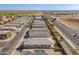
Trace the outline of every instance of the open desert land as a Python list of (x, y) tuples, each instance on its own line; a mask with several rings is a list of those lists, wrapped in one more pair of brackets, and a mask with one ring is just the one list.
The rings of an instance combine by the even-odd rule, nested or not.
[(64, 17), (59, 17), (58, 21), (62, 22), (66, 25), (67, 25), (72, 28), (75, 29), (79, 29), (79, 17), (66, 16), (62, 16)]

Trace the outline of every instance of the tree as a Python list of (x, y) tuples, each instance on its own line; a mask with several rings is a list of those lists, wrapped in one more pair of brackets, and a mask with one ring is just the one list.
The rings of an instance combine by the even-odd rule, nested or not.
[(8, 32), (7, 36), (8, 34), (8, 37), (12, 37), (12, 32)]
[(57, 18), (53, 18), (53, 21), (57, 20), (55, 19)]

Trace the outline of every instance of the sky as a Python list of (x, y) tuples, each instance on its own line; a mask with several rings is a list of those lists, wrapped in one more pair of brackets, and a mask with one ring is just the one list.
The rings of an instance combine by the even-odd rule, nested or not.
[(79, 10), (79, 4), (0, 4), (0, 10)]

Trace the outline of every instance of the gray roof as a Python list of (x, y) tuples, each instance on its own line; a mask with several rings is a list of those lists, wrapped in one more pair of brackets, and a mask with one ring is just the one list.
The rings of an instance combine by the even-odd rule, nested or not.
[(4, 26), (0, 28), (0, 30), (12, 30), (16, 28), (14, 27), (12, 27)]
[(48, 28), (47, 27), (43, 27), (39, 26), (40, 27), (34, 27), (31, 29), (29, 30), (47, 30), (48, 32)]
[(53, 43), (48, 39), (50, 38), (29, 38), (27, 39), (26, 39), (22, 42), (24, 42), (24, 45), (51, 45)]
[(35, 19), (42, 19), (42, 17), (40, 16), (36, 16)]
[(0, 34), (6, 34), (11, 31), (0, 31)]

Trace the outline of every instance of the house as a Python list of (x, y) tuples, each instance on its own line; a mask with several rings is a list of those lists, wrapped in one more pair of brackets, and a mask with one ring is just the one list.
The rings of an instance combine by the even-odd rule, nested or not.
[[(48, 29), (42, 28), (33, 28), (29, 30), (29, 37), (32, 38), (49, 38), (50, 37), (50, 33)], [(45, 34), (46, 34), (46, 35), (45, 36)]]
[(24, 48), (50, 48), (52, 44), (52, 41), (49, 40), (49, 38), (29, 38), (25, 40), (23, 40), (24, 44), (23, 42)]
[(17, 29), (14, 27), (2, 26), (4, 27), (0, 27), (0, 30), (3, 31), (8, 31), (6, 30), (11, 31), (15, 31)]
[(10, 26), (18, 28), (22, 26), (18, 24), (6, 24), (3, 26), (8, 26), (9, 27)]
[(36, 20), (42, 20), (44, 19), (40, 16), (36, 16), (35, 19)]
[(11, 37), (12, 37), (13, 33), (10, 31), (1, 31), (0, 29), (0, 40), (3, 39), (7, 39)]

